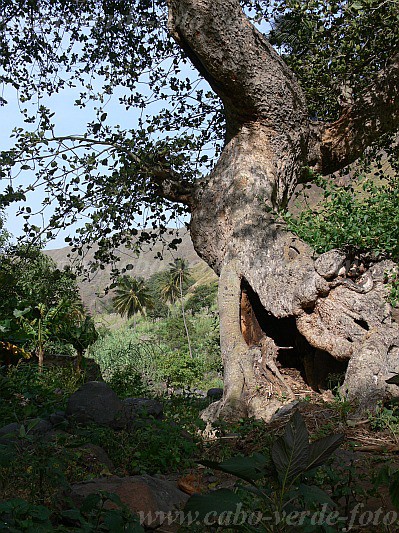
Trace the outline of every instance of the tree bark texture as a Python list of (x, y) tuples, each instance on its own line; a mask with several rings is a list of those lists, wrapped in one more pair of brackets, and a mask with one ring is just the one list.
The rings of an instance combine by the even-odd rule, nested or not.
[[(323, 370), (335, 364), (348, 365), (343, 391), (362, 408), (371, 407), (379, 400), (397, 394), (396, 387), (385, 383), (386, 379), (399, 370), (399, 327), (391, 320), (391, 307), (385, 300), (384, 273), (395, 266), (389, 262), (375, 265), (354, 282), (346, 277), (347, 259), (341, 251), (333, 250), (317, 258), (311, 248), (274, 220), (273, 211), (285, 205), (301, 178), (304, 166), (311, 165), (327, 173), (342, 167), (357, 157), (360, 151), (378, 135), (380, 120), (387, 108), (375, 106), (373, 133), (362, 134), (367, 107), (373, 105), (368, 94), (333, 125), (309, 124), (305, 99), (295, 77), (267, 41), (251, 24), (241, 10), (238, 0), (169, 0), (169, 26), (171, 33), (199, 71), (208, 81), (223, 102), (227, 123), (226, 143), (220, 158), (212, 173), (198, 182), (191, 192), (191, 234), (196, 251), (220, 275), (219, 300), (221, 327), (221, 346), (225, 372), (224, 399), (210, 407), (206, 415), (210, 420), (217, 417), (234, 418), (248, 415), (270, 419), (279, 407), (295, 398), (279, 372), (277, 361), (283, 357), (301, 357), (309, 382), (316, 388), (321, 388)], [(397, 94), (393, 88), (398, 78), (398, 69), (394, 65), (389, 72), (388, 97), (394, 110), (390, 115), (391, 127), (399, 121)], [(385, 98), (383, 84), (377, 80), (381, 98)]]

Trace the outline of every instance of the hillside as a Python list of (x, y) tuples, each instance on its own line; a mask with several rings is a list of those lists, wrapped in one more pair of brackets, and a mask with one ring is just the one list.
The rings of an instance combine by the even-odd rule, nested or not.
[[(119, 270), (129, 264), (133, 266), (127, 273), (132, 276), (147, 279), (153, 274), (166, 270), (173, 258), (180, 257), (186, 260), (192, 270), (192, 274), (197, 284), (207, 283), (217, 278), (214, 273), (200, 257), (196, 254), (188, 230), (171, 230), (171, 234), (166, 235), (152, 246), (147, 245), (138, 256), (131, 250), (124, 246), (119, 249), (120, 260), (118, 266)], [(104, 290), (110, 282), (111, 265), (104, 265), (104, 270), (99, 270), (91, 276), (91, 280), (81, 280), (79, 284), (81, 294), (84, 304), (92, 314), (103, 313), (109, 309), (112, 293), (105, 294)], [(44, 252), (54, 260), (59, 268), (72, 264), (77, 261), (77, 255), (70, 253), (69, 247), (64, 247), (59, 249), (51, 250)], [(182, 241), (177, 250), (167, 250), (167, 244), (177, 237), (181, 237)], [(92, 262), (95, 248), (87, 253), (83, 260), (83, 264), (87, 266)], [(157, 258), (158, 252), (162, 254), (163, 260)]]

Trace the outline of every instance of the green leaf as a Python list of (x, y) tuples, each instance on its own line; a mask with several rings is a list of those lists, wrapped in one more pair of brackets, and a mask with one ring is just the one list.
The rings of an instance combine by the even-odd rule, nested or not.
[(101, 495), (108, 500), (109, 500), (115, 504), (120, 507), (123, 506), (123, 503), (120, 498), (117, 494), (105, 491), (101, 491)]
[(317, 467), (323, 464), (340, 445), (344, 442), (345, 438), (344, 434), (338, 434), (334, 435), (329, 435), (318, 440), (310, 444), (309, 455), (309, 461), (306, 470), (309, 470)]
[(392, 384), (399, 385), (399, 374), (397, 374), (388, 379), (386, 381), (387, 384)]
[(255, 454), (249, 457), (245, 457), (239, 456), (230, 458), (220, 463), (209, 461), (201, 461), (200, 464), (227, 473), (234, 475), (239, 478), (244, 480), (250, 482), (263, 478), (265, 475), (265, 468), (268, 463), (266, 457), (260, 454)]
[(284, 484), (286, 480), (292, 479), (307, 469), (309, 457), (309, 435), (302, 417), (297, 410), (290, 420), (285, 429), (284, 435), (277, 440), (272, 447), (271, 454), (273, 462), (277, 470), (280, 479)]
[(120, 511), (114, 510), (110, 510), (106, 512), (104, 519), (104, 523), (108, 528), (110, 532), (119, 533), (117, 532), (123, 531), (124, 527), (124, 521), (123, 516), (122, 516)]
[(94, 493), (96, 494), (89, 494), (85, 499), (82, 504), (80, 509), (83, 513), (92, 511), (98, 508), (99, 504), (101, 503), (101, 499), (102, 499), (100, 494)]
[(84, 519), (78, 509), (69, 509), (67, 510), (66, 510), (61, 513), (63, 517), (67, 518), (71, 520), (75, 520), (81, 522), (79, 523), (83, 523), (84, 521)]
[(28, 307), (22, 310), (16, 309), (13, 312), (13, 314), (15, 318), (19, 318), (25, 315), (30, 311), (31, 311), (31, 307)]
[(312, 505), (316, 504), (316, 506), (319, 507), (317, 504), (323, 505), (324, 504), (328, 504), (331, 508), (335, 508), (336, 504), (325, 491), (318, 487), (314, 485), (299, 484), (298, 490), (304, 500), (306, 505)]
[(234, 512), (237, 508), (238, 505), (242, 503), (240, 497), (232, 491), (228, 489), (219, 489), (208, 494), (202, 495), (193, 495), (188, 501), (184, 509), (185, 512), (190, 512), (195, 513), (195, 520), (203, 520), (209, 517), (209, 513), (214, 513), (211, 515), (216, 517), (225, 512)]

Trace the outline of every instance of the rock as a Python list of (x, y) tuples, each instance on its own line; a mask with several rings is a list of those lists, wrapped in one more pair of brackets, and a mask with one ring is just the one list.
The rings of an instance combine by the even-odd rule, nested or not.
[(114, 464), (105, 451), (102, 447), (96, 445), (91, 443), (88, 443), (81, 446), (73, 449), (81, 453), (81, 460), (83, 460), (86, 466), (90, 466), (90, 464), (96, 463), (104, 466), (111, 472), (114, 468)]
[(315, 262), (314, 265), (316, 272), (325, 279), (329, 279), (333, 278), (337, 276), (346, 259), (346, 255), (340, 250), (333, 249), (319, 256)]
[(83, 424), (93, 422), (100, 425), (107, 426), (117, 429), (124, 427), (125, 423), (123, 415), (123, 404), (116, 394), (106, 383), (94, 381), (83, 384), (69, 399), (66, 410), (66, 415), (70, 417), (74, 417), (76, 421)]
[(133, 419), (140, 418), (145, 418), (152, 417), (158, 419), (162, 419), (163, 415), (163, 405), (158, 401), (153, 399), (141, 398), (126, 398), (123, 402), (123, 408), (125, 416), (128, 421)]
[(52, 431), (53, 427), (50, 421), (42, 419), (31, 419), (26, 422), (25, 426), (27, 430), (27, 432), (32, 434), (39, 435), (43, 435), (51, 431)]
[(24, 424), (16, 423), (11, 423), (7, 425), (0, 428), (0, 443), (5, 444), (9, 444), (14, 443), (21, 439), (20, 432), (23, 425), (27, 435), (34, 436), (43, 436), (53, 431), (53, 425), (48, 421), (43, 419), (37, 418), (39, 419), (31, 419), (27, 420)]
[(208, 394), (204, 391), (200, 389), (195, 388), (193, 389), (192, 390), (192, 394), (196, 397), (201, 398), (205, 398), (207, 395)]
[(291, 413), (296, 406), (297, 406), (299, 402), (297, 401), (293, 401), (283, 406), (283, 407), (277, 410), (271, 419), (271, 421), (274, 421)]
[(58, 411), (54, 413), (53, 413), (49, 416), (49, 420), (52, 425), (54, 426), (58, 426), (64, 422), (65, 422), (65, 412), (63, 411)]
[[(142, 476), (134, 476), (122, 478), (114, 476), (106, 478), (101, 478), (77, 484), (71, 486), (71, 498), (77, 507), (80, 507), (84, 500), (88, 495), (102, 491), (114, 493), (118, 495), (122, 502), (126, 504), (131, 510), (139, 515), (141, 523), (146, 526), (156, 527), (162, 523), (162, 517), (160, 513), (165, 514), (174, 510), (182, 507), (189, 497), (178, 489), (175, 483), (155, 477), (147, 475)], [(108, 507), (115, 507), (111, 503)]]
[(223, 396), (223, 389), (221, 388), (212, 388), (208, 390), (206, 396), (214, 400), (218, 400), (222, 398)]
[(18, 440), (21, 424), (17, 423), (11, 423), (7, 425), (0, 428), (0, 443), (3, 444), (9, 444), (13, 443)]

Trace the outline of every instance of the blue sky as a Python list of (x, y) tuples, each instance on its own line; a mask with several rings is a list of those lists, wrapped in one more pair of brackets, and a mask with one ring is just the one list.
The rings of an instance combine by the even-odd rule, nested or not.
[[(56, 113), (52, 120), (56, 125), (55, 134), (60, 136), (65, 135), (76, 135), (83, 134), (86, 130), (86, 124), (95, 118), (94, 108), (97, 104), (90, 102), (83, 110), (73, 104), (79, 96), (80, 88), (64, 90), (48, 99), (44, 99), (42, 103)], [(24, 123), (19, 109), (17, 93), (14, 89), (6, 89), (1, 95), (8, 101), (7, 105), (0, 107), (1, 137), (0, 150), (5, 150), (11, 147), (13, 143), (10, 135), (14, 127), (30, 127)], [(132, 109), (126, 111), (125, 107), (118, 103), (118, 97), (123, 93), (116, 91), (104, 109), (108, 114), (107, 123), (111, 125), (119, 124), (123, 128), (130, 129), (134, 128), (138, 117), (138, 110)], [(18, 205), (12, 205), (6, 211), (7, 220), (6, 224), (9, 231), (16, 237), (20, 236), (23, 232), (24, 218), (16, 216)], [(57, 248), (65, 246), (64, 238), (76, 229), (76, 225), (58, 233), (58, 237), (49, 243), (45, 248)], [(31, 207), (33, 212), (40, 208), (43, 194), (40, 190), (30, 194), (27, 204)], [(27, 184), (32, 181), (34, 176), (26, 171), (21, 174), (22, 183)], [(194, 71), (188, 66), (180, 73), (184, 77), (192, 77)], [(30, 221), (42, 227), (42, 218)], [(7, 184), (0, 181), (0, 190)], [(197, 77), (197, 72), (193, 76)]]
[[(83, 134), (86, 129), (86, 123), (95, 117), (93, 104), (81, 110), (73, 103), (79, 95), (79, 90), (66, 90), (61, 93), (43, 101), (45, 105), (49, 106), (55, 114), (53, 120), (56, 126), (56, 135), (73, 135)], [(10, 136), (14, 127), (30, 127), (23, 122), (19, 108), (16, 90), (9, 90), (2, 94), (9, 104), (0, 107), (1, 135), (1, 149), (7, 149), (12, 147), (13, 141)], [(113, 98), (106, 107), (111, 124), (119, 124), (127, 128), (132, 126), (138, 116), (134, 109), (126, 113), (124, 108), (117, 103), (117, 98)], [(20, 236), (23, 232), (24, 218), (16, 216), (18, 205), (12, 205), (6, 211), (7, 220), (6, 224), (9, 231), (16, 237)], [(71, 233), (75, 225), (65, 231), (61, 231), (57, 238), (49, 243), (46, 248), (50, 249), (65, 246), (64, 238)], [(42, 191), (31, 192), (29, 196), (29, 204), (34, 212), (39, 209), (42, 201)], [(26, 184), (34, 177), (25, 171), (22, 177), (22, 182)], [(41, 219), (37, 218), (37, 225), (41, 225)], [(3, 185), (0, 181), (0, 189)]]
[[(73, 104), (79, 96), (79, 89), (73, 90), (69, 89), (44, 100), (42, 103), (50, 108), (55, 114), (51, 121), (55, 123), (55, 134), (60, 136), (67, 135), (80, 135), (86, 131), (86, 124), (95, 118), (94, 108), (99, 105), (90, 101), (86, 108), (81, 109)], [(1, 94), (7, 100), (8, 104), (0, 108), (0, 119), (2, 126), (1, 149), (7, 149), (13, 147), (13, 140), (10, 136), (14, 127), (22, 127), (28, 129), (30, 125), (24, 124), (19, 108), (16, 90), (9, 90)], [(126, 112), (126, 108), (118, 103), (118, 97), (123, 93), (116, 91), (111, 99), (104, 108), (108, 115), (106, 122), (111, 125), (119, 124), (123, 128), (130, 129), (135, 127), (140, 112), (134, 108)], [(6, 226), (13, 236), (17, 237), (23, 234), (24, 219), (17, 215), (18, 205), (14, 204), (6, 210)], [(74, 229), (83, 224), (84, 219), (81, 224), (76, 224), (60, 232), (56, 238), (47, 244), (46, 249), (59, 248), (65, 246), (65, 237), (73, 233)], [(30, 193), (27, 204), (32, 208), (32, 212), (40, 209), (43, 193), (39, 190)], [(27, 184), (33, 180), (33, 174), (27, 171), (21, 174), (21, 183)], [(42, 225), (42, 218), (38, 216), (36, 220), (30, 220), (40, 226)], [(8, 183), (0, 182), (0, 190)], [(49, 208), (47, 217), (52, 213)]]

